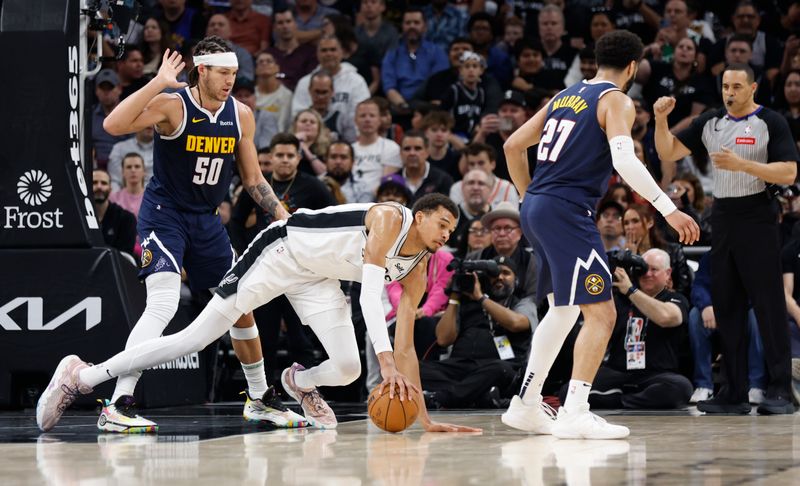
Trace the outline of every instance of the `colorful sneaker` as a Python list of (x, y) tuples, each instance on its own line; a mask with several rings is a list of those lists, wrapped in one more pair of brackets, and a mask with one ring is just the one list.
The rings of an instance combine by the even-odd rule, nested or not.
[(551, 428), (556, 418), (557, 413), (552, 407), (541, 401), (537, 404), (528, 405), (523, 402), (520, 396), (516, 395), (511, 399), (510, 406), (506, 412), (501, 415), (501, 422), (510, 427), (520, 430), (537, 434), (552, 434)]
[(108, 399), (101, 403), (103, 406), (97, 425), (98, 429), (104, 432), (108, 432), (130, 434), (145, 434), (158, 432), (158, 425), (155, 423), (138, 415), (135, 401), (133, 396), (127, 395), (122, 395), (112, 404)]
[(300, 404), (306, 418), (311, 425), (325, 429), (332, 429), (337, 427), (337, 420), (333, 411), (330, 407), (324, 400), (316, 388), (308, 389), (303, 389), (296, 385), (294, 377), (297, 371), (301, 371), (305, 369), (301, 364), (294, 363), (291, 367), (287, 368), (282, 372), (281, 381), (285, 391)]
[(261, 398), (255, 399), (251, 398), (248, 391), (241, 392), (246, 395), (246, 400), (243, 413), (245, 420), (256, 422), (267, 422), (281, 428), (301, 428), (309, 425), (305, 418), (287, 408), (289, 407), (284, 406), (275, 389), (274, 386), (270, 386)]
[(620, 439), (628, 437), (630, 433), (629, 429), (624, 426), (610, 424), (604, 419), (591, 412), (587, 403), (571, 411), (567, 411), (566, 407), (561, 407), (558, 413), (557, 418), (552, 428), (552, 434), (561, 439)]
[(74, 402), (78, 395), (91, 393), (93, 389), (80, 383), (79, 374), (81, 370), (90, 366), (75, 355), (69, 355), (61, 360), (50, 382), (38, 400), (36, 412), (37, 426), (44, 432), (51, 430), (58, 422), (66, 409)]

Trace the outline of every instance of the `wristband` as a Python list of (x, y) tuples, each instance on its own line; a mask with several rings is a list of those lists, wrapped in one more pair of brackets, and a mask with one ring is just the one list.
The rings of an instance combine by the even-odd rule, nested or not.
[(490, 297), (488, 295), (484, 293), (478, 300), (479, 304), (483, 304), (485, 300), (486, 300)]
[(460, 301), (455, 299), (449, 299), (448, 302), (448, 304), (452, 305), (456, 305), (456, 306), (460, 305)]

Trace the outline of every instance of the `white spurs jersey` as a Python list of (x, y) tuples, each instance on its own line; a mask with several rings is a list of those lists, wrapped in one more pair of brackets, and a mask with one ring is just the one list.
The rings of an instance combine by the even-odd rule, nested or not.
[[(317, 274), (328, 278), (349, 281), (361, 282), (367, 233), (365, 222), (367, 212), (377, 203), (362, 203), (333, 206), (319, 210), (299, 209), (286, 222), (287, 241), (291, 253), (300, 265)], [(400, 256), (399, 252), (407, 238), (413, 220), (411, 211), (407, 208), (394, 203), (388, 203), (401, 211), (403, 219), (400, 233), (386, 255), (385, 271), (385, 279), (387, 283), (403, 279), (425, 256), (428, 252), (424, 250), (412, 256)]]

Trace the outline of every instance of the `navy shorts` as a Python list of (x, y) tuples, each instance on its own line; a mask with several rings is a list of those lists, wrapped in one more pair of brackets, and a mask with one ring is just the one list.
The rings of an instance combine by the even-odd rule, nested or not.
[(606, 255), (594, 218), (594, 213), (585, 207), (555, 196), (527, 193), (520, 210), (522, 228), (529, 241), (533, 242), (539, 270), (537, 294), (540, 299), (553, 292), (556, 306), (587, 304), (611, 300), (611, 278)]
[(137, 229), (142, 248), (141, 268), (139, 274), (139, 279), (145, 279), (148, 275), (158, 272), (173, 272), (180, 273), (183, 267), (186, 271), (189, 285), (193, 292), (216, 287), (234, 262), (234, 255), (228, 235), (218, 215), (213, 213), (195, 213), (179, 210), (154, 203), (145, 199), (142, 203), (138, 219)]

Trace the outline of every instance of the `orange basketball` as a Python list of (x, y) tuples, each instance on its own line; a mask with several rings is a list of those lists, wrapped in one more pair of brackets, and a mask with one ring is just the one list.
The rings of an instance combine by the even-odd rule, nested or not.
[(374, 424), (381, 429), (390, 432), (399, 432), (404, 430), (412, 425), (416, 419), (419, 411), (418, 405), (416, 401), (416, 394), (412, 393), (412, 398), (407, 398), (403, 401), (400, 400), (398, 391), (399, 387), (395, 385), (394, 399), (390, 399), (388, 386), (382, 395), (380, 384), (370, 392), (368, 400), (368, 413)]

